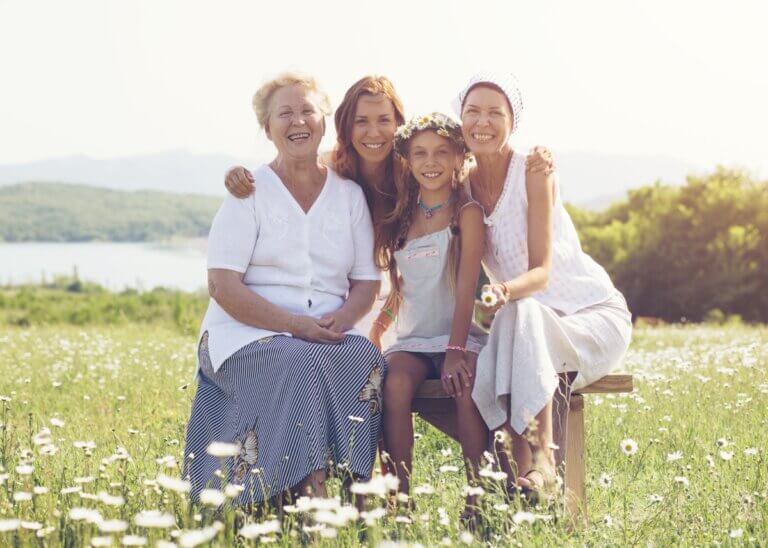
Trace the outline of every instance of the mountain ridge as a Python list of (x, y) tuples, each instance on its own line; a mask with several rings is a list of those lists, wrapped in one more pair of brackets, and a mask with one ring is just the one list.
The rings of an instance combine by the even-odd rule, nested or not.
[[(118, 190), (152, 190), (175, 193), (223, 196), (225, 191), (223, 181), (227, 169), (234, 165), (254, 167), (263, 161), (219, 154), (195, 154), (183, 149), (153, 154), (101, 159), (84, 156), (72, 156), (24, 163), (0, 165), (0, 187), (30, 181), (52, 181), (69, 184), (82, 184)], [(564, 200), (580, 207), (598, 209), (624, 196), (627, 190), (660, 181), (681, 185), (690, 172), (702, 171), (700, 167), (672, 158), (657, 156), (605, 155), (582, 152), (554, 152)]]

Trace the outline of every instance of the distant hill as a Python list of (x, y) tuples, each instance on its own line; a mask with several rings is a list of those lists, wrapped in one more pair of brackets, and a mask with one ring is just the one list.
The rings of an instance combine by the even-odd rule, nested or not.
[[(223, 180), (226, 170), (233, 165), (256, 166), (267, 158), (245, 159), (222, 155), (193, 154), (187, 151), (171, 151), (150, 155), (103, 159), (96, 159), (83, 156), (59, 158), (21, 164), (0, 165), (0, 185), (15, 184), (27, 181), (50, 181), (85, 184), (120, 190), (137, 190), (148, 189), (166, 192), (194, 193), (222, 196), (224, 192)], [(657, 180), (673, 184), (683, 184), (686, 176), (701, 168), (673, 158), (652, 156), (620, 156), (556, 150), (555, 154), (564, 199), (578, 206), (600, 209), (612, 201), (624, 197), (626, 190), (653, 183)]]
[(203, 237), (207, 235), (212, 219), (220, 203), (219, 198), (189, 194), (176, 194), (152, 191), (125, 192), (82, 185), (51, 183), (25, 183), (0, 187), (0, 241), (13, 242), (36, 241), (152, 241), (178, 237)]
[(19, 164), (0, 165), (0, 185), (13, 184), (31, 181), (44, 181), (83, 184), (119, 190), (154, 190), (165, 192), (204, 194), (222, 196), (225, 191), (223, 183), (226, 170), (236, 164), (253, 166), (255, 161), (220, 155), (196, 154), (185, 151), (169, 151), (156, 154), (102, 159), (80, 156), (64, 157)]

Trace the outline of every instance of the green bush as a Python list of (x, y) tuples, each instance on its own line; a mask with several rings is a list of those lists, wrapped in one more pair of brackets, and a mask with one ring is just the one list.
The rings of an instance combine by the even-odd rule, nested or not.
[[(67, 324), (80, 326), (93, 325), (114, 325), (139, 324), (171, 326), (184, 334), (195, 334), (206, 310), (208, 296), (201, 293), (188, 293), (159, 288), (148, 292), (140, 293), (134, 290), (112, 293), (92, 284), (80, 282), (72, 279), (60, 279), (53, 283), (43, 286), (27, 286), (0, 288), (0, 324), (28, 327), (29, 326)], [(71, 289), (77, 287), (76, 292)]]
[(679, 187), (657, 184), (629, 192), (628, 198), (600, 213), (584, 212), (568, 206), (581, 237), (582, 247), (607, 269), (617, 287), (624, 293), (634, 315), (659, 317), (667, 321), (678, 321), (684, 317), (692, 321), (711, 320), (710, 311), (719, 310), (723, 317), (738, 315), (746, 321), (768, 322), (768, 294), (765, 290), (768, 267), (768, 183), (755, 181), (743, 172), (719, 168), (716, 172), (705, 177), (689, 177), (686, 185)]

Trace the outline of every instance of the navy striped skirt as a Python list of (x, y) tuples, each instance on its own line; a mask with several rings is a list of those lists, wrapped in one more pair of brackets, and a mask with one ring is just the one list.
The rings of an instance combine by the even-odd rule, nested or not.
[[(275, 336), (256, 341), (242, 348), (228, 358), (216, 373), (212, 370), (205, 332), (199, 347), (198, 387), (188, 424), (185, 454), (185, 476), (192, 482), (192, 497), (195, 501), (203, 488), (221, 488), (223, 478), (244, 488), (234, 504), (260, 502), (297, 485), (315, 470), (334, 470), (344, 477), (367, 480), (370, 476), (376, 455), (382, 417), (382, 381), (387, 367), (380, 353), (365, 337), (348, 335), (341, 344), (320, 344), (285, 336)], [(213, 441), (233, 443), (239, 448), (239, 455), (222, 460), (206, 453), (206, 448)]]

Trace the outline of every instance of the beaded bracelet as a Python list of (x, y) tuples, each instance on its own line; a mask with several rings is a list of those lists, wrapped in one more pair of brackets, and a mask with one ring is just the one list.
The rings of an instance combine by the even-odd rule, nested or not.
[(446, 351), (450, 350), (461, 351), (462, 353), (466, 353), (467, 351), (465, 347), (458, 345), (447, 345), (446, 347)]
[(392, 323), (396, 322), (396, 317), (393, 312), (389, 307), (386, 307), (381, 310), (391, 319)]

